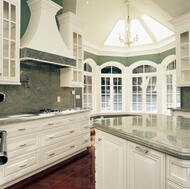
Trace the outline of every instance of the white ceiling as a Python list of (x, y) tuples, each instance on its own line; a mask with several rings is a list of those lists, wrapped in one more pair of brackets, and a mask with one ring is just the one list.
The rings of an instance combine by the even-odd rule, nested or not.
[[(105, 47), (104, 44), (108, 36), (114, 27), (118, 20), (126, 20), (127, 14), (127, 8), (125, 4), (124, 5), (125, 0), (89, 0), (89, 4), (86, 3), (86, 0), (77, 0), (76, 9), (76, 13), (81, 19), (84, 23), (84, 30), (83, 37), (85, 45), (86, 50), (90, 49), (96, 51), (100, 54), (104, 54), (109, 52), (128, 53), (136, 51), (142, 51), (144, 48), (144, 51), (151, 49), (155, 51), (160, 51), (161, 47), (163, 50), (163, 46), (167, 46), (167, 43), (174, 46), (174, 37), (166, 42), (161, 44), (153, 44), (148, 46), (138, 47), (132, 47), (128, 48), (124, 47), (119, 48), (111, 47)], [(130, 0), (130, 16), (132, 20), (136, 18), (141, 19), (142, 14), (146, 14), (150, 16), (154, 19), (170, 29), (170, 30), (174, 31), (173, 25), (169, 22), (174, 18), (184, 14), (190, 11), (190, 0)]]

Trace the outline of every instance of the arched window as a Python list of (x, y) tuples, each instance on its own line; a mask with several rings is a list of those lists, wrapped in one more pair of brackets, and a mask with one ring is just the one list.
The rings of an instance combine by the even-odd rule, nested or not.
[(165, 89), (165, 96), (166, 94), (165, 102), (163, 104), (164, 108), (164, 112), (166, 113), (168, 112), (168, 108), (173, 108), (180, 107), (180, 88), (178, 88), (175, 86), (176, 80), (176, 60), (172, 60), (167, 63), (165, 67), (165, 82), (166, 80)]
[(84, 108), (92, 109), (92, 66), (91, 68), (90, 64), (86, 63), (84, 65), (84, 91), (83, 89), (84, 102), (83, 104)]
[(132, 111), (151, 112), (156, 112), (157, 110), (157, 69), (156, 67), (145, 63), (144, 64), (140, 63), (143, 64), (136, 67), (132, 70)]
[[(122, 89), (123, 91), (122, 83), (123, 85), (122, 76), (122, 69), (117, 66), (109, 65), (104, 67), (101, 70), (101, 111), (122, 111), (123, 106), (122, 105)], [(118, 62), (117, 64), (119, 64)]]

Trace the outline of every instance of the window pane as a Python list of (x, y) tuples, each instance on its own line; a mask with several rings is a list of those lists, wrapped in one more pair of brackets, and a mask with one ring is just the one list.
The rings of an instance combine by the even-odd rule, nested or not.
[(139, 66), (134, 69), (133, 68), (133, 73), (143, 73), (143, 65), (142, 65), (140, 66)]
[(110, 74), (111, 72), (111, 66), (109, 66), (104, 68), (101, 70), (101, 74), (102, 73)]
[(87, 63), (85, 63), (84, 66), (84, 71), (91, 72), (92, 72), (92, 70), (91, 66)]
[(156, 72), (156, 68), (152, 66), (146, 65), (145, 66), (145, 73)]
[(121, 69), (118, 68), (113, 66), (112, 69), (112, 74), (121, 74), (122, 73)]

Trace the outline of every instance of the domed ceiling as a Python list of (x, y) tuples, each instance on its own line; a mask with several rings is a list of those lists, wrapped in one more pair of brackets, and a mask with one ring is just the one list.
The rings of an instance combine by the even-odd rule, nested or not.
[(173, 25), (171, 23), (172, 19), (186, 13), (190, 11), (190, 0), (130, 0), (129, 13), (131, 21), (131, 32), (132, 36), (138, 35), (138, 42), (136, 42), (129, 47), (123, 44), (119, 40), (119, 35), (123, 38), (125, 38), (126, 28), (125, 24), (127, 19), (128, 12), (127, 10), (127, 6), (125, 3), (126, 0), (76, 0), (76, 13), (79, 17), (84, 23), (84, 31), (83, 35), (85, 51), (86, 50), (94, 51), (99, 54), (108, 54), (114, 52), (119, 55), (126, 55), (126, 53), (131, 54), (137, 53), (139, 54), (154, 53), (160, 52), (169, 49), (173, 48), (175, 45), (175, 38)]

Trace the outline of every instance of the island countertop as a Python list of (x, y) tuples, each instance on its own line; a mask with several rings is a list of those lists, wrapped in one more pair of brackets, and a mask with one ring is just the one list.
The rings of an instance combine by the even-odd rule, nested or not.
[(108, 118), (95, 119), (93, 122), (93, 126), (95, 126), (95, 128), (116, 136), (136, 143), (150, 148), (178, 158), (183, 159), (190, 160), (190, 118), (170, 116), (162, 115), (149, 114), (145, 115), (139, 115), (118, 117)]

